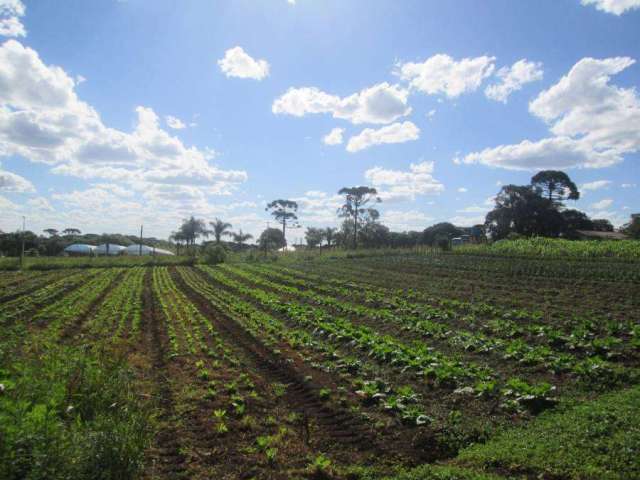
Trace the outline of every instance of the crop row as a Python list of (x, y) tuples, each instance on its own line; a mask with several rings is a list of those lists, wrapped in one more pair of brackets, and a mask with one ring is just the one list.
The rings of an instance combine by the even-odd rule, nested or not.
[[(505, 311), (486, 304), (465, 302), (442, 299), (437, 302), (415, 290), (385, 289), (362, 284), (345, 286), (344, 282), (332, 280), (326, 276), (299, 273), (276, 267), (251, 266), (245, 268), (258, 275), (269, 277), (301, 289), (300, 295), (311, 296), (310, 292), (316, 291), (344, 299), (353, 299), (367, 306), (366, 308), (346, 302), (338, 304), (342, 309), (351, 308), (355, 314), (363, 314), (386, 321), (402, 323), (403, 327), (427, 336), (444, 339), (453, 346), (480, 352), (500, 352), (505, 359), (513, 359), (526, 364), (539, 365), (555, 371), (564, 371), (576, 365), (577, 361), (573, 354), (577, 353), (582, 357), (603, 357), (609, 359), (621, 357), (625, 351), (633, 351), (640, 346), (640, 325), (630, 320), (626, 322), (603, 321), (604, 326), (587, 319), (576, 319), (571, 328), (562, 329), (557, 326), (536, 321), (524, 311), (518, 310)], [(330, 305), (335, 304), (335, 299), (313, 296), (314, 301), (320, 300)], [(628, 342), (623, 342), (622, 338), (631, 338)], [(464, 331), (465, 326), (473, 331)]]
[(94, 336), (123, 337), (128, 331), (130, 338), (135, 339), (139, 335), (142, 312), (142, 293), (145, 275), (145, 269), (141, 267), (135, 267), (126, 271), (122, 278), (105, 299), (93, 317), (86, 325), (87, 330)]
[[(209, 300), (214, 307), (239, 324), (254, 337), (258, 338), (271, 348), (274, 354), (280, 354), (279, 342), (285, 342), (312, 366), (336, 375), (337, 390), (349, 389), (358, 399), (362, 406), (379, 406), (387, 413), (398, 416), (403, 422), (410, 424), (421, 424), (426, 417), (417, 404), (419, 397), (408, 385), (397, 385), (393, 382), (383, 381), (376, 376), (374, 371), (356, 358), (343, 352), (335, 345), (323, 338), (318, 338), (304, 329), (290, 327), (277, 317), (259, 309), (228, 290), (224, 290), (213, 284), (206, 281), (192, 269), (180, 268), (180, 274), (190, 288)], [(386, 400), (377, 404), (375, 400), (384, 398)], [(347, 399), (343, 396), (341, 402), (348, 403)]]

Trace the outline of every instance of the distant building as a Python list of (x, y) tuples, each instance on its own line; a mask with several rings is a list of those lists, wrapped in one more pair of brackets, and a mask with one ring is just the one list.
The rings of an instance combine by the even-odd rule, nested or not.
[(115, 244), (111, 244), (105, 243), (107, 244), (102, 244), (95, 248), (94, 254), (99, 255), (106, 255), (113, 256), (122, 254), (126, 249), (126, 247), (119, 245)]
[(142, 255), (168, 255), (173, 257), (174, 253), (167, 250), (160, 249), (144, 245), (134, 244), (126, 247), (125, 252), (128, 255), (135, 255), (133, 256)]
[(92, 245), (84, 244), (74, 244), (67, 246), (64, 250), (65, 253), (72, 256), (89, 256), (94, 254), (96, 247)]

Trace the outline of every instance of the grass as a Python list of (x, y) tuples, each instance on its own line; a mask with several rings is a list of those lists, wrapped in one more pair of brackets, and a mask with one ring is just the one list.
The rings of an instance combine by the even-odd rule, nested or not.
[(81, 480), (85, 479), (124, 480), (136, 478), (143, 467), (144, 453), (150, 438), (148, 409), (143, 406), (134, 393), (129, 369), (111, 352), (95, 354), (80, 348), (60, 347), (49, 349), (37, 356), (26, 356), (0, 369), (0, 383), (4, 386), (0, 398), (0, 477), (5, 480), (71, 478)]
[(474, 446), (462, 452), (456, 462), (480, 469), (487, 469), (516, 475), (525, 474), (538, 478), (605, 479), (623, 479), (640, 478), (640, 422), (638, 416), (640, 409), (640, 386), (605, 395), (595, 400), (583, 403), (563, 411), (552, 411), (541, 415), (527, 426), (506, 431), (490, 440), (487, 444)]

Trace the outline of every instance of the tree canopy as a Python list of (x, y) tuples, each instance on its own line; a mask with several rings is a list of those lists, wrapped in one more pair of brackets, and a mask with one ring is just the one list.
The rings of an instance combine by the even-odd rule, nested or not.
[(565, 172), (553, 170), (545, 170), (539, 172), (531, 178), (531, 185), (539, 194), (557, 205), (561, 205), (566, 200), (579, 200), (580, 194), (575, 184)]
[(376, 221), (379, 217), (379, 212), (374, 208), (366, 206), (372, 202), (380, 203), (381, 200), (376, 189), (372, 187), (364, 186), (356, 186), (354, 187), (344, 187), (339, 190), (337, 194), (345, 196), (345, 202), (338, 210), (338, 215), (342, 217), (352, 219), (353, 223), (353, 248), (356, 249), (358, 244), (358, 229), (362, 222)]
[(265, 210), (270, 212), (276, 221), (282, 225), (282, 236), (286, 246), (286, 229), (287, 225), (291, 227), (299, 225), (297, 223), (298, 218), (297, 215), (298, 205), (295, 201), (283, 199), (278, 199), (267, 204)]

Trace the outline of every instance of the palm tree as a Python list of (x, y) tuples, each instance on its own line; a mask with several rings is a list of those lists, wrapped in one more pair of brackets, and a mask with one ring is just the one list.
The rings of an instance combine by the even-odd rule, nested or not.
[(243, 246), (244, 242), (253, 238), (253, 235), (249, 234), (243, 233), (241, 229), (236, 233), (232, 233), (233, 240), (241, 246)]
[(186, 238), (181, 230), (176, 232), (172, 232), (172, 233), (169, 238), (169, 240), (175, 242), (176, 246), (176, 253), (179, 257), (180, 253), (180, 247), (182, 243), (186, 241)]
[(196, 219), (192, 216), (188, 219), (184, 220), (180, 228), (179, 232), (182, 236), (188, 246), (189, 245), (194, 246), (197, 238), (201, 236), (208, 236), (208, 232), (204, 221), (200, 219)]
[(215, 222), (209, 222), (213, 229), (212, 232), (215, 238), (216, 244), (220, 244), (222, 236), (228, 236), (233, 235), (229, 230), (232, 226), (230, 223), (224, 222), (216, 217)]

